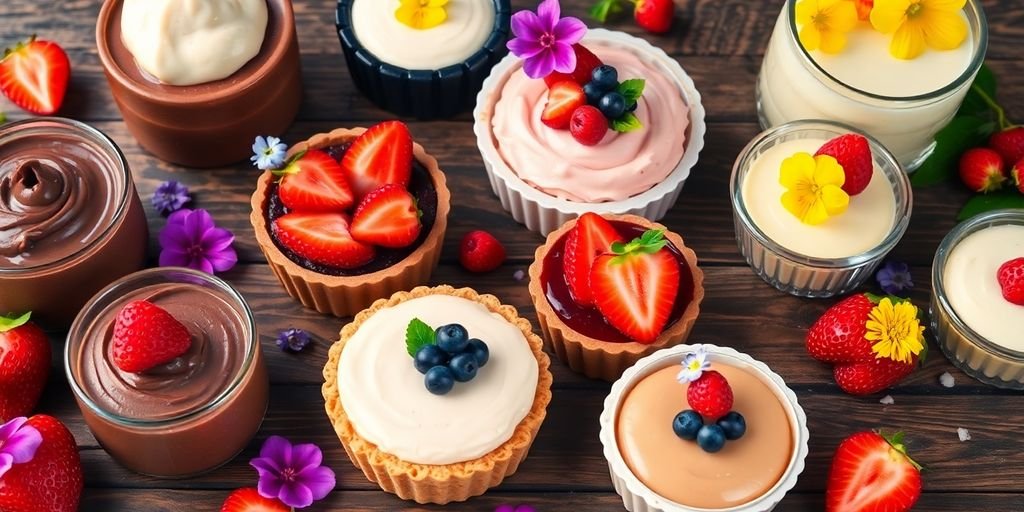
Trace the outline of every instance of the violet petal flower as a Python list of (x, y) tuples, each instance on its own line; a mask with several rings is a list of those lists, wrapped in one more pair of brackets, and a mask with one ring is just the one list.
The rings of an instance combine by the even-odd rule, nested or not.
[(182, 266), (212, 274), (229, 270), (237, 263), (237, 254), (233, 247), (234, 236), (230, 231), (216, 226), (208, 211), (201, 209), (194, 210), (184, 209), (175, 212), (168, 217), (166, 225), (159, 235), (159, 242), (162, 248), (159, 259), (159, 266)]
[(28, 419), (24, 417), (18, 417), (0, 425), (0, 479), (16, 464), (26, 463), (33, 459), (42, 441), (41, 435), (36, 428), (26, 425)]
[(283, 351), (301, 352), (311, 341), (310, 335), (301, 329), (291, 328), (281, 332), (276, 339), (277, 346)]
[(322, 465), (322, 451), (314, 444), (301, 444), (293, 445), (285, 438), (278, 436), (272, 436), (263, 443), (259, 457), (252, 459), (249, 464), (258, 471), (259, 477), (257, 489), (261, 496), (268, 498), (276, 498), (292, 508), (304, 508), (325, 497), (333, 490), (336, 484), (336, 477), (331, 469)]
[(539, 5), (536, 13), (529, 11), (519, 11), (512, 16), (511, 27), (515, 37), (507, 43), (507, 47), (513, 54), (522, 59), (524, 72), (531, 78), (538, 79), (543, 78), (555, 71), (562, 73), (571, 73), (576, 68), (576, 53), (571, 47), (582, 39), (587, 29), (585, 24), (577, 18), (571, 17), (560, 18), (560, 5), (558, 0), (543, 0)]
[(876, 274), (876, 279), (881, 287), (887, 294), (894, 295), (901, 295), (914, 286), (908, 263), (893, 261), (887, 261), (883, 266)]
[(187, 187), (179, 182), (173, 181), (167, 181), (158, 186), (151, 199), (153, 208), (162, 215), (167, 215), (181, 209), (186, 204), (191, 200)]

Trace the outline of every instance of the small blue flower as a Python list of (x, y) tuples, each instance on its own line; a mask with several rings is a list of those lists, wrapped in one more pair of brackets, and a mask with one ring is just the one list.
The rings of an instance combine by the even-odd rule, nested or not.
[(697, 345), (694, 352), (687, 353), (684, 358), (681, 364), (682, 368), (677, 375), (677, 380), (681, 383), (691, 383), (699, 379), (703, 372), (710, 370), (711, 363), (708, 359), (708, 354), (706, 348), (702, 345)]
[(164, 182), (157, 188), (152, 197), (151, 201), (153, 208), (162, 215), (167, 215), (180, 209), (191, 200), (187, 187), (179, 182), (173, 180)]
[(893, 261), (887, 261), (880, 270), (876, 273), (876, 279), (880, 286), (887, 294), (894, 295), (899, 295), (914, 287), (908, 263)]
[(277, 345), (282, 351), (300, 352), (311, 342), (311, 338), (309, 334), (300, 329), (291, 328), (283, 331), (279, 334), (276, 340)]
[(257, 136), (252, 147), (254, 154), (250, 159), (256, 167), (262, 170), (266, 170), (277, 169), (284, 165), (287, 149), (287, 145), (281, 142), (279, 138), (271, 136)]

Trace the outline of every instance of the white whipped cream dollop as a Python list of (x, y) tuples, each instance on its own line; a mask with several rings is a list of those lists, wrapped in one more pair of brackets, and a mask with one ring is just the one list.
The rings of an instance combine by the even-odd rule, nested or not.
[(163, 83), (178, 86), (194, 85), (224, 79), (235, 73), (259, 53), (264, 40), (268, 17), (267, 0), (123, 0), (121, 25), (123, 45), (130, 51), (139, 67)]
[[(345, 345), (338, 366), (338, 384), (341, 403), (357, 433), (384, 451), (410, 463), (441, 465), (474, 460), (494, 450), (511, 438), (516, 428), (532, 408), (539, 376), (538, 363), (521, 329), (476, 302), (453, 296), (435, 295), (413, 299), (379, 311), (365, 321)], [(451, 323), (460, 323), (467, 329), (470, 337), (482, 339), (489, 346), (490, 358), (474, 379), (465, 383), (457, 382), (451, 392), (440, 397), (426, 391), (423, 375), (416, 370), (405, 346), (405, 331), (412, 318), (418, 318), (434, 328)]]

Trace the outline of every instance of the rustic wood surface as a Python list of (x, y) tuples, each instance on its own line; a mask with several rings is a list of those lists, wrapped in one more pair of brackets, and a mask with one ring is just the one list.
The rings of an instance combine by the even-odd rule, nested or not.
[[(1022, 395), (983, 386), (952, 367), (934, 347), (926, 366), (890, 392), (896, 403), (882, 406), (878, 396), (859, 399), (843, 395), (833, 383), (829, 369), (806, 356), (801, 345), (806, 328), (834, 301), (796, 299), (769, 288), (744, 265), (734, 242), (727, 183), (733, 160), (748, 140), (758, 132), (752, 88), (781, 0), (679, 0), (678, 18), (672, 34), (656, 37), (642, 33), (627, 19), (611, 26), (644, 37), (676, 57), (696, 82), (708, 113), (707, 145), (678, 202), (664, 222), (682, 235), (699, 256), (707, 278), (707, 296), (691, 339), (735, 347), (769, 364), (795, 390), (808, 414), (812, 437), (807, 468), (779, 511), (822, 511), (826, 476), (832, 451), (842, 438), (858, 430), (880, 428), (905, 430), (917, 460), (926, 465), (925, 493), (916, 511), (1024, 511), (1024, 454), (1019, 435), (1024, 418)], [(177, 178), (194, 191), (194, 206), (209, 209), (219, 223), (235, 231), (241, 263), (224, 277), (238, 287), (255, 311), (273, 382), (270, 409), (260, 434), (241, 455), (221, 469), (191, 480), (162, 480), (139, 476), (120, 467), (100, 448), (84, 424), (58, 365), (39, 409), (65, 420), (79, 442), (87, 484), (82, 509), (97, 512), (215, 511), (231, 489), (255, 483), (255, 473), (247, 464), (264, 438), (275, 433), (319, 443), (340, 479), (336, 492), (310, 510), (441, 510), (403, 502), (380, 491), (348, 462), (321, 407), (320, 374), (328, 348), (345, 321), (306, 310), (283, 293), (256, 247), (248, 221), (249, 200), (258, 173), (245, 163), (219, 170), (194, 171), (163, 163), (142, 150), (126, 130), (108, 90), (96, 52), (93, 30), (100, 0), (4, 0), (0, 6), (0, 42), (8, 44), (34, 33), (62, 44), (73, 63), (72, 85), (62, 115), (88, 122), (109, 134), (127, 153), (142, 198), (146, 200), (161, 181)], [(443, 259), (432, 281), (471, 287), (497, 295), (534, 319), (526, 282), (514, 280), (514, 272), (526, 269), (541, 238), (515, 223), (491, 194), (467, 114), (446, 122), (410, 123), (415, 138), (440, 160), (452, 186), (454, 206)], [(609, 386), (574, 375), (556, 361), (554, 399), (532, 452), (517, 474), (483, 497), (445, 509), (488, 512), (500, 503), (530, 503), (542, 511), (621, 510), (621, 502), (611, 486), (597, 436), (597, 418)], [(348, 76), (333, 27), (333, 0), (294, 0), (306, 96), (298, 121), (285, 136), (291, 142), (337, 127), (363, 125), (391, 117), (358, 94)], [(915, 190), (915, 210), (910, 230), (892, 257), (912, 263), (917, 304), (927, 303), (930, 261), (941, 238), (953, 227), (956, 210), (968, 195), (957, 185)], [(988, 61), (1001, 80), (1002, 101), (1018, 119), (1024, 119), (1024, 102), (1012, 93), (1024, 90), (1024, 66), (1018, 45), (1024, 35), (1024, 4), (1018, 0), (985, 0), (992, 35)], [(481, 277), (469, 275), (456, 264), (456, 246), (463, 233), (485, 227), (505, 243), (510, 257), (502, 269)], [(290, 326), (307, 329), (317, 342), (301, 354), (283, 354), (272, 343), (277, 332)], [(151, 231), (151, 258), (156, 256), (155, 235), (164, 222), (146, 202)], [(562, 0), (566, 12), (583, 16), (590, 0)], [(951, 390), (940, 386), (937, 376), (949, 371), (957, 381)], [(13, 120), (25, 116), (1, 98), (0, 107)], [(974, 439), (961, 443), (956, 428), (969, 428)], [(534, 5), (533, 0), (514, 0), (516, 9)], [(53, 333), (58, 347), (64, 333)]]

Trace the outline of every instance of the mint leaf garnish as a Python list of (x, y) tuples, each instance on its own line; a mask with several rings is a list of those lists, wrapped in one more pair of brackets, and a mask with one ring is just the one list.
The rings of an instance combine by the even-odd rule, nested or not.
[(1024, 197), (1015, 190), (1006, 190), (1000, 192), (976, 195), (970, 199), (959, 213), (957, 217), (957, 221), (964, 221), (974, 216), (991, 210), (1013, 208), (1020, 209), (1024, 209)]
[(424, 346), (434, 344), (435, 342), (435, 330), (427, 324), (418, 318), (414, 318), (409, 322), (406, 332), (406, 344), (409, 355), (415, 357), (416, 353)]
[(621, 133), (628, 133), (643, 128), (643, 125), (634, 113), (629, 112), (617, 119), (611, 121), (610, 128), (615, 131)]
[(626, 101), (627, 108), (635, 104), (642, 95), (645, 88), (645, 79), (630, 79), (622, 82), (618, 85), (616, 90), (623, 96)]

